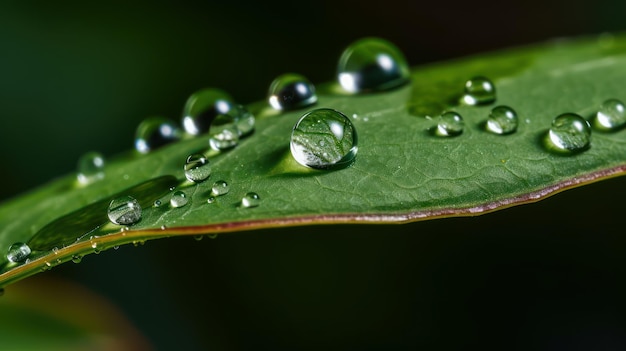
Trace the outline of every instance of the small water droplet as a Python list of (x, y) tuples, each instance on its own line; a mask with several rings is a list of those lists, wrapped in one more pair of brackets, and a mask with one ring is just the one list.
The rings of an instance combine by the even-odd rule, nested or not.
[(409, 82), (410, 76), (409, 68), (406, 60), (403, 54), (395, 45), (388, 41), (380, 38), (363, 38), (352, 43), (344, 50), (339, 60), (337, 68), (337, 74), (338, 80), (343, 89), (351, 93), (357, 93), (386, 90), (398, 87)]
[(222, 90), (214, 88), (205, 88), (194, 93), (187, 99), (183, 111), (182, 124), (186, 132), (192, 135), (199, 135), (208, 132), (211, 128), (213, 122), (217, 116), (228, 113), (234, 103), (233, 98), (228, 94)]
[(465, 83), (465, 93), (463, 97), (464, 102), (469, 105), (482, 105), (491, 103), (496, 100), (496, 93), (494, 84), (487, 78), (482, 76), (472, 78)]
[(488, 130), (494, 133), (503, 135), (512, 133), (516, 131), (518, 124), (518, 117), (515, 111), (511, 108), (507, 106), (501, 105), (493, 108), (488, 118), (486, 126)]
[(258, 194), (254, 192), (250, 192), (246, 194), (245, 195), (241, 201), (242, 206), (246, 208), (250, 208), (259, 206), (260, 202), (260, 198)]
[(167, 228), (167, 226), (165, 225), (163, 225), (159, 228), (162, 230), (166, 230)]
[(221, 196), (226, 194), (229, 192), (230, 188), (229, 184), (225, 181), (221, 180), (218, 180), (213, 184), (211, 192), (213, 196)]
[(215, 202), (216, 200), (217, 199), (213, 196), (209, 196), (207, 200), (207, 203), (211, 204)]
[(582, 117), (574, 113), (565, 113), (556, 117), (553, 121), (548, 133), (550, 141), (555, 148), (560, 151), (571, 152), (575, 152), (584, 150), (588, 148), (590, 144), (591, 130), (589, 123)]
[(187, 157), (184, 167), (184, 171), (185, 175), (188, 180), (196, 183), (201, 182), (207, 179), (211, 174), (211, 167), (210, 163), (208, 159), (205, 155), (201, 154), (192, 154)]
[(256, 120), (255, 116), (244, 106), (240, 104), (234, 104), (231, 108), (226, 115), (230, 116), (232, 118), (232, 122), (237, 130), (240, 137), (244, 137), (250, 135), (254, 131)]
[(180, 129), (174, 122), (167, 118), (159, 116), (152, 116), (141, 122), (137, 128), (135, 138), (135, 146), (136, 150), (142, 153), (147, 153), (170, 143), (180, 140), (182, 133)]
[(24, 261), (28, 258), (31, 253), (30, 247), (24, 243), (18, 242), (11, 245), (8, 250), (6, 257), (9, 261), (15, 263), (19, 263)]
[(105, 160), (103, 155), (97, 152), (89, 152), (84, 154), (79, 158), (77, 168), (77, 177), (78, 181), (82, 184), (89, 184), (104, 178), (104, 174)]
[(615, 99), (608, 99), (601, 104), (594, 120), (594, 127), (595, 127), (601, 130), (614, 130), (626, 125), (626, 109), (624, 104), (621, 100)]
[(47, 271), (51, 269), (52, 268), (52, 264), (50, 262), (46, 261), (42, 267), (42, 271)]
[(203, 239), (203, 235), (196, 235), (195, 237), (194, 235), (194, 240), (199, 241), (201, 241)]
[(81, 262), (82, 260), (82, 256), (78, 255), (73, 255), (72, 258), (72, 262), (76, 263), (77, 264)]
[(188, 202), (187, 194), (182, 191), (177, 191), (175, 192), (174, 192), (170, 200), (170, 205), (173, 207), (177, 208), (185, 206)]
[(439, 117), (438, 126), (437, 124), (436, 134), (440, 136), (455, 136), (459, 135), (463, 132), (464, 126), (464, 121), (461, 115), (455, 112), (451, 111), (446, 111)]
[(317, 97), (314, 85), (305, 77), (299, 74), (291, 73), (286, 73), (277, 77), (270, 85), (268, 96), (269, 103), (275, 110), (291, 110), (309, 106), (317, 102)]
[(219, 132), (211, 136), (209, 143), (212, 149), (218, 151), (222, 151), (234, 148), (239, 143), (239, 137), (237, 129), (234, 127), (228, 127), (223, 129)]
[(162, 206), (162, 202), (159, 198), (158, 200), (155, 200), (154, 203), (154, 207), (158, 207)]
[(353, 163), (358, 152), (357, 132), (349, 118), (342, 113), (332, 109), (323, 108), (313, 110), (303, 115), (293, 128), (290, 145), (291, 153), (297, 162), (305, 166), (317, 169), (332, 169), (346, 167)]
[(218, 236), (218, 234), (209, 234), (206, 236), (210, 239), (216, 239)]
[(142, 213), (142, 209), (138, 201), (134, 198), (130, 196), (123, 196), (115, 199), (110, 202), (107, 215), (112, 223), (120, 225), (131, 225), (141, 220)]
[(94, 253), (97, 254), (99, 254), (101, 251), (101, 249), (99, 248), (97, 243), (95, 242), (94, 241), (91, 245), (92, 248)]

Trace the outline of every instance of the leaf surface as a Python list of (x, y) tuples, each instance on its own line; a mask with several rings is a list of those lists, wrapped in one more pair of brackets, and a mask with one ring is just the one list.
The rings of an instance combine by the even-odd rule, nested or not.
[[(3, 254), (0, 258), (0, 287), (73, 258), (119, 245), (174, 235), (197, 235), (283, 226), (335, 223), (400, 223), (451, 216), (474, 215), (538, 200), (562, 190), (622, 174), (626, 171), (626, 131), (601, 132), (594, 129), (590, 149), (570, 156), (551, 152), (544, 142), (553, 117), (571, 111), (591, 120), (602, 102), (610, 98), (626, 100), (626, 36), (555, 41), (413, 68), (411, 84), (388, 92), (354, 95), (345, 94), (335, 83), (318, 86), (319, 99), (315, 106), (287, 113), (278, 113), (264, 101), (248, 106), (257, 118), (256, 131), (233, 149), (219, 153), (210, 150), (207, 136), (186, 139), (144, 155), (131, 151), (108, 161), (104, 179), (87, 186), (80, 186), (73, 173), (0, 205), (0, 252), (5, 252), (12, 243), (24, 241), (36, 249), (25, 264), (9, 263)], [(359, 150), (354, 164), (348, 168), (331, 171), (312, 170), (297, 164), (290, 154), (289, 143), (292, 127), (305, 112), (321, 107), (337, 109), (350, 117), (359, 135)], [(128, 228), (108, 223), (105, 206), (113, 197), (137, 191), (139, 183), (143, 187), (138, 196), (143, 208), (142, 221)], [(488, 76), (496, 85), (497, 102), (486, 106), (467, 106), (459, 103), (465, 80), (478, 75)], [(484, 128), (489, 111), (497, 104), (514, 108), (520, 119), (518, 130), (511, 135), (494, 135)], [(202, 152), (209, 156), (212, 167), (211, 178), (197, 185), (186, 181), (182, 170), (187, 155)], [(464, 133), (455, 137), (438, 137), (432, 133), (439, 114), (450, 109), (461, 114), (465, 121)], [(170, 182), (188, 195), (189, 203), (179, 209), (168, 205)], [(213, 182), (222, 179), (230, 184), (230, 192), (207, 204)], [(252, 209), (241, 206), (241, 199), (247, 192), (255, 192), (261, 197), (261, 205)], [(150, 206), (154, 199), (161, 199), (164, 206)]]

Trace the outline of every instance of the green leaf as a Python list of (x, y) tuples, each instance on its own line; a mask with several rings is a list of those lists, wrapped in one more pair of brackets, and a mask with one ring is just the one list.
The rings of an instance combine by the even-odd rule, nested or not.
[[(352, 96), (343, 93), (335, 83), (320, 85), (318, 103), (311, 108), (280, 114), (263, 101), (249, 106), (257, 118), (256, 132), (231, 150), (219, 153), (210, 151), (207, 136), (188, 138), (145, 155), (131, 152), (108, 161), (104, 179), (87, 186), (78, 185), (75, 175), (69, 175), (5, 203), (0, 208), (0, 250), (5, 252), (13, 242), (27, 242), (37, 249), (25, 264), (13, 264), (0, 256), (0, 287), (73, 258), (118, 245), (175, 235), (197, 235), (273, 227), (331, 223), (400, 223), (451, 216), (476, 215), (519, 204), (536, 201), (563, 190), (624, 173), (626, 169), (626, 131), (593, 132), (591, 148), (581, 153), (566, 155), (550, 152), (543, 142), (554, 116), (571, 111), (590, 119), (601, 103), (610, 98), (626, 99), (626, 36), (615, 36), (611, 41), (587, 38), (551, 42), (413, 68), (411, 84), (388, 92)], [(322, 107), (334, 108), (351, 117), (359, 136), (359, 152), (352, 167), (331, 171), (310, 170), (296, 163), (290, 154), (289, 139), (293, 126), (306, 111)], [(142, 190), (136, 194), (144, 207), (142, 220), (128, 229), (107, 222), (105, 206), (114, 196), (136, 192), (138, 183)], [(488, 76), (495, 84), (498, 96), (495, 104), (480, 107), (459, 105), (463, 82), (476, 75)], [(485, 131), (484, 124), (490, 109), (496, 105), (509, 105), (516, 110), (521, 120), (518, 131), (510, 135), (496, 135)], [(182, 167), (187, 155), (203, 151), (210, 156), (213, 172), (210, 179), (199, 185), (185, 181)], [(466, 126), (462, 135), (451, 138), (437, 137), (431, 133), (438, 115), (445, 110), (454, 110), (464, 117)], [(175, 177), (178, 189), (186, 192), (191, 201), (185, 207), (149, 206), (159, 196), (166, 205), (172, 192), (162, 193), (172, 179), (163, 176)], [(209, 205), (211, 186), (215, 180), (226, 180), (231, 186), (230, 192)], [(240, 206), (241, 198), (250, 191), (260, 194), (261, 204), (254, 209)]]

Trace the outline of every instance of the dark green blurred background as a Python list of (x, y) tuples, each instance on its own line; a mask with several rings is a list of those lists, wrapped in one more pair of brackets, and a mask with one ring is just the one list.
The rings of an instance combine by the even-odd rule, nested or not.
[[(626, 349), (625, 319), (622, 208), (614, 199), (625, 195), (625, 180), (617, 179), (560, 194), (546, 201), (476, 218), (438, 220), (402, 226), (340, 226), (281, 229), (236, 234), (199, 242), (184, 238), (150, 242), (143, 248), (126, 247), (85, 258), (81, 264), (61, 266), (47, 274), (70, 277), (109, 297), (158, 349), (274, 350), (331, 349), (383, 350), (400, 349), (467, 349), (473, 346), (514, 350)], [(93, 149), (110, 156), (132, 147), (135, 126), (146, 116), (158, 114), (178, 120), (186, 97), (200, 87), (221, 87), (243, 103), (264, 99), (271, 79), (284, 72), (299, 72), (315, 83), (334, 80), (335, 64), (344, 46), (362, 36), (379, 36), (394, 42), (414, 65), (455, 58), (470, 54), (556, 38), (626, 29), (626, 2), (613, 0), (589, 2), (500, 1), (430, 2), (388, 0), (379, 2), (322, 1), (273, 3), (244, 1), (97, 2), (3, 1), (0, 5), (0, 168), (0, 199), (6, 199), (74, 170), (79, 155)]]

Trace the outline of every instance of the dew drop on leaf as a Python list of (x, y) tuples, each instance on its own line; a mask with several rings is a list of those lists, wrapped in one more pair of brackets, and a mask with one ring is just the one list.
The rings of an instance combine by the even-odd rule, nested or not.
[(574, 152), (585, 150), (590, 146), (591, 130), (589, 123), (582, 117), (574, 113), (565, 113), (556, 117), (553, 121), (548, 133), (549, 139), (551, 143), (556, 149), (557, 151)]
[(212, 187), (211, 194), (215, 196), (221, 196), (226, 194), (229, 192), (230, 188), (229, 184), (227, 182), (222, 180), (219, 180), (214, 183)]
[(82, 260), (82, 256), (78, 255), (73, 255), (72, 258), (72, 262), (77, 264), (81, 262)]
[(175, 191), (172, 195), (170, 199), (170, 205), (173, 207), (177, 208), (185, 206), (188, 202), (189, 198), (188, 200), (186, 193), (182, 191)]
[(28, 258), (31, 253), (31, 249), (26, 243), (17, 242), (10, 246), (6, 255), (7, 260), (14, 263), (19, 263), (24, 261)]
[(403, 54), (395, 45), (388, 41), (380, 38), (371, 37), (358, 40), (349, 45), (343, 52), (340, 57), (337, 68), (337, 79), (344, 90), (351, 93), (357, 93), (388, 90), (408, 83), (410, 79), (410, 73), (408, 64)]
[(159, 199), (158, 199), (154, 201), (153, 206), (158, 208), (158, 207), (162, 206), (162, 201)]
[(147, 153), (170, 143), (180, 140), (181, 136), (181, 130), (174, 122), (167, 118), (158, 116), (152, 116), (142, 121), (137, 128), (135, 138), (135, 146), (136, 150), (142, 153)]
[(464, 102), (469, 105), (479, 105), (490, 104), (496, 100), (496, 92), (494, 84), (487, 78), (482, 76), (478, 76), (470, 79), (465, 83), (465, 89), (463, 97)]
[(77, 177), (78, 181), (82, 184), (89, 184), (104, 178), (105, 159), (103, 155), (97, 152), (92, 151), (84, 154), (79, 158), (77, 168)]
[(213, 196), (209, 196), (207, 199), (207, 203), (210, 204), (214, 203), (216, 200), (217, 199)]
[(488, 117), (487, 124), (486, 123), (487, 130), (493, 133), (502, 135), (506, 134), (510, 134), (516, 131), (518, 124), (518, 117), (515, 111), (511, 108), (507, 106), (501, 105), (502, 106), (497, 106), (492, 109)]
[(245, 194), (241, 201), (241, 205), (246, 208), (250, 208), (259, 206), (260, 202), (260, 198), (258, 194), (254, 192), (247, 192), (249, 193)]
[(130, 225), (136, 223), (141, 220), (142, 213), (142, 209), (138, 201), (134, 198), (130, 196), (124, 196), (112, 200), (109, 205), (107, 213), (109, 219), (112, 223), (120, 225)]
[(594, 127), (601, 130), (614, 130), (626, 125), (626, 109), (624, 104), (621, 100), (615, 99), (608, 99), (601, 104), (594, 120)]
[(237, 128), (230, 126), (232, 127), (227, 127), (216, 133), (211, 135), (209, 142), (210, 146), (213, 150), (220, 151), (228, 150), (233, 148), (237, 146), (239, 142), (239, 136)]
[(440, 136), (455, 136), (459, 135), (463, 132), (464, 126), (464, 121), (461, 115), (455, 112), (451, 111), (445, 111), (439, 118), (436, 131), (436, 134)]
[(268, 100), (271, 106), (277, 110), (291, 110), (309, 106), (317, 102), (317, 97), (314, 85), (305, 77), (299, 74), (291, 73), (286, 73), (277, 77), (270, 85), (268, 96)]
[(214, 88), (205, 88), (194, 93), (188, 98), (184, 106), (182, 116), (182, 124), (185, 131), (192, 135), (198, 135), (203, 134), (209, 131), (214, 120), (217, 116), (228, 113), (234, 103), (233, 98), (227, 93), (220, 89)]
[(342, 113), (332, 109), (323, 108), (313, 110), (303, 115), (292, 130), (290, 146), (292, 156), (299, 164), (316, 169), (332, 169), (341, 168), (351, 165), (354, 161), (358, 152), (357, 132), (349, 118)]
[(188, 156), (184, 165), (184, 172), (185, 176), (189, 181), (197, 183), (201, 182), (205, 180), (210, 177), (211, 173), (211, 167), (210, 163), (208, 159), (205, 155), (201, 154), (193, 154)]

